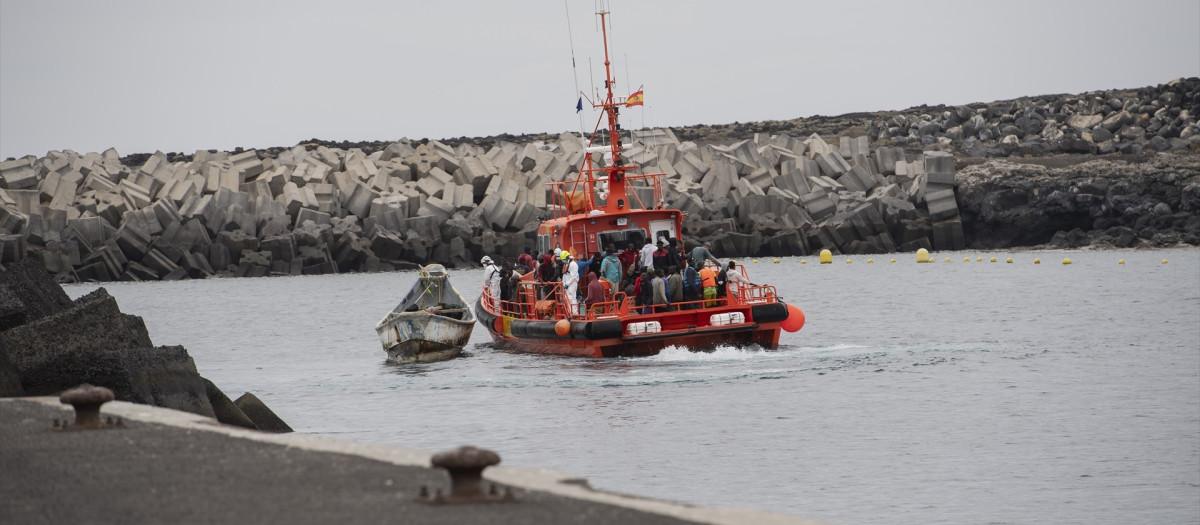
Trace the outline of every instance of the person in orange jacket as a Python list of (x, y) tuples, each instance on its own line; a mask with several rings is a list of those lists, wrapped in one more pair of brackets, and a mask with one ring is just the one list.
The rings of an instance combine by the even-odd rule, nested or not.
[(705, 307), (711, 307), (716, 305), (715, 300), (717, 296), (717, 290), (716, 273), (711, 266), (706, 266), (699, 271), (701, 281), (701, 285), (703, 290), (703, 297), (705, 301)]

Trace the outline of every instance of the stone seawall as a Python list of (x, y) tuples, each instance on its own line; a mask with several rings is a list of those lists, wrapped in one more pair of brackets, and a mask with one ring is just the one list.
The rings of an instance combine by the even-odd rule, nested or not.
[[(1200, 125), (1200, 79), (1191, 78), (1144, 89), (1033, 97), (991, 103), (761, 123), (634, 131), (626, 146), (627, 158), (647, 173), (663, 172), (664, 202), (652, 204), (648, 188), (639, 189), (644, 205), (677, 208), (686, 213), (685, 242), (711, 241), (719, 256), (805, 255), (824, 249), (852, 253), (1053, 245), (1157, 246), (1200, 243)], [(557, 196), (545, 184), (574, 178), (585, 157), (578, 135), (547, 136), (351, 144), (310, 142), (284, 149), (121, 156), (114, 150), (87, 154), (59, 151), (0, 162), (0, 265), (37, 257), (59, 281), (142, 280), (385, 271), (434, 261), (462, 268), (487, 255), (512, 258), (533, 241), (538, 220), (551, 214)]]

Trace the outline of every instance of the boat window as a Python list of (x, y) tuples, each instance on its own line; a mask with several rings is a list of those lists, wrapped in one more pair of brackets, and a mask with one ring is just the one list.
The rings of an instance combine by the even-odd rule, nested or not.
[(551, 239), (550, 235), (546, 234), (538, 234), (536, 241), (536, 249), (535, 253), (540, 254), (548, 253), (551, 249)]
[(674, 221), (668, 220), (658, 220), (656, 221), (650, 221), (649, 225), (656, 243), (660, 238), (675, 238), (676, 236)]
[(628, 243), (633, 243), (634, 249), (638, 249), (645, 243), (646, 235), (645, 230), (640, 229), (616, 230), (606, 231), (598, 234), (601, 251), (611, 245), (617, 251), (623, 250)]

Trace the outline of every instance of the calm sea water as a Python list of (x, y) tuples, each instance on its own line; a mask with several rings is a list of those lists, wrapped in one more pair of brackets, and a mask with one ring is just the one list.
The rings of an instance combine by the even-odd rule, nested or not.
[[(838, 258), (829, 266), (796, 257), (750, 264), (751, 280), (776, 284), (782, 297), (804, 309), (808, 323), (801, 332), (783, 335), (779, 351), (725, 348), (709, 354), (671, 348), (654, 357), (600, 360), (517, 354), (494, 350), (484, 329), (477, 327), (464, 357), (439, 364), (389, 365), (372, 328), (415, 281), (415, 273), (104, 284), (125, 312), (143, 316), (155, 345), (185, 345), (200, 371), (232, 397), (253, 391), (298, 431), (434, 451), (470, 444), (497, 450), (506, 465), (551, 468), (587, 477), (598, 488), (707, 505), (753, 507), (841, 524), (1055, 524), (1200, 523), (1200, 249), (1146, 251), (1098, 251), (936, 254), (937, 264), (915, 264), (911, 255)], [(475, 297), (481, 270), (451, 272), (460, 292)], [(95, 289), (97, 284), (66, 286), (73, 298)]]

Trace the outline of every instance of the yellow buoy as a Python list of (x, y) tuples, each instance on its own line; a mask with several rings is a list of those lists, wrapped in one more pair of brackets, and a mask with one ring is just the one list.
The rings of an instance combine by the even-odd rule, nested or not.
[(1125, 263), (1124, 259), (1119, 259), (1118, 264), (1120, 265), (1124, 265)]
[(948, 256), (946, 259), (945, 257), (945, 262), (951, 262), (951, 260)]
[(807, 261), (802, 259), (800, 263), (800, 264), (805, 265), (803, 264), (807, 264)]
[(1162, 264), (1167, 264), (1168, 262), (1168, 260), (1167, 259), (1163, 259), (1162, 262)]
[(990, 260), (990, 262), (994, 263), (998, 261), (997, 260), (995, 257), (991, 257)]
[(977, 262), (982, 262), (982, 257), (977, 257)]
[(1040, 258), (1035, 258), (1034, 260), (1034, 264), (1040, 264)]
[(846, 260), (846, 264), (851, 264), (852, 262), (852, 260), (848, 259)]
[(1067, 265), (1071, 264), (1072, 262), (1070, 258), (1064, 258), (1062, 262), (1062, 264)]
[(820, 264), (832, 264), (832, 255), (831, 251), (827, 249), (824, 249), (820, 251), (819, 260)]
[(933, 261), (929, 257), (928, 250), (924, 248), (920, 248), (916, 253), (916, 262), (920, 263), (931, 262)]
[(963, 262), (970, 262), (970, 258), (968, 257), (964, 257)]
[(1006, 263), (1013, 263), (1013, 259), (1011, 258), (1007, 258), (1006, 261)]
[(872, 264), (873, 263), (873, 259), (868, 259), (867, 262), (868, 264)]
[(890, 258), (890, 263), (895, 263), (897, 259), (893, 258), (891, 260)]
[(780, 260), (779, 258), (774, 258), (773, 261), (774, 264), (779, 264)]
[(757, 264), (758, 262), (758, 260), (757, 259), (753, 259), (752, 262), (753, 264)]

